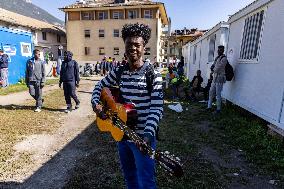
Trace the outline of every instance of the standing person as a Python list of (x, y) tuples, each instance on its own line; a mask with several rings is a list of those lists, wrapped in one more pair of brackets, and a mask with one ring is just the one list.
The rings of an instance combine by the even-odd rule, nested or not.
[(208, 105), (207, 109), (210, 110), (212, 109), (212, 102), (215, 95), (216, 95), (217, 107), (216, 114), (220, 113), (221, 109), (221, 105), (222, 101), (221, 93), (223, 88), (223, 86), (226, 81), (225, 71), (225, 67), (228, 61), (227, 62), (227, 58), (224, 54), (224, 46), (220, 45), (219, 47), (218, 45), (218, 55), (215, 60), (211, 68), (211, 69), (213, 73), (213, 78), (209, 93), (209, 96)]
[(124, 55), (124, 57), (122, 59), (121, 65), (123, 65), (123, 66), (127, 64), (127, 58), (125, 57), (127, 55)]
[(40, 51), (37, 49), (36, 48), (33, 52), (33, 58), (27, 61), (26, 68), (26, 85), (28, 86), (30, 95), (36, 100), (36, 109), (33, 111), (38, 112), (40, 112), (42, 107), (43, 101), (44, 101), (42, 98), (42, 88), (44, 87), (46, 79), (45, 75), (45, 63), (44, 61), (40, 59)]
[(112, 61), (112, 69), (115, 69), (117, 66), (117, 62), (115, 58), (113, 58)]
[(203, 93), (204, 91), (204, 100), (207, 101), (208, 101), (210, 88), (211, 86), (211, 84), (213, 80), (213, 73), (210, 73), (210, 76), (207, 82), (207, 85), (205, 87)]
[(166, 81), (167, 81), (169, 85), (172, 90), (173, 94), (173, 100), (177, 98), (178, 98), (178, 85), (177, 85), (179, 74), (178, 76), (177, 72), (172, 69), (172, 67), (169, 67), (168, 70), (168, 72), (166, 76)]
[(100, 67), (101, 71), (101, 76), (105, 76), (107, 73), (107, 66), (106, 57), (104, 57), (100, 65), (101, 65), (101, 69)]
[(74, 60), (72, 60), (72, 56), (73, 56), (72, 52), (68, 51), (64, 53), (64, 60), (62, 63), (60, 75), (59, 88), (60, 86), (60, 89), (63, 82), (63, 87), (65, 99), (67, 107), (65, 111), (65, 113), (68, 113), (72, 111), (72, 106), (71, 97), (72, 97), (76, 104), (75, 109), (78, 109), (80, 105), (80, 102), (76, 94), (76, 86), (78, 89), (80, 80), (79, 68), (78, 63)]
[(111, 70), (112, 72), (113, 66), (113, 61), (111, 57), (109, 57), (109, 59), (107, 61), (107, 68), (106, 66), (107, 70), (107, 75)]
[(1, 48), (0, 50), (0, 81), (1, 87), (5, 88), (9, 86), (8, 77), (8, 64), (9, 58), (7, 54), (4, 54), (4, 52)]
[[(128, 64), (122, 67), (117, 68), (109, 73), (109, 74), (96, 85), (92, 97), (92, 103), (95, 111), (98, 112), (102, 111), (102, 107), (99, 103), (102, 88), (104, 87), (119, 86), (120, 90), (121, 101), (128, 103), (130, 102), (135, 104), (138, 115), (138, 124), (134, 130), (139, 136), (143, 138), (146, 143), (155, 149), (156, 147), (156, 133), (158, 129), (158, 124), (162, 117), (163, 109), (163, 102), (162, 79), (160, 73), (154, 70), (151, 64), (144, 62), (142, 57), (144, 53), (144, 49), (150, 38), (151, 34), (151, 29), (146, 25), (136, 23), (138, 24), (128, 24), (123, 27), (122, 31), (122, 35), (125, 45), (125, 50), (128, 60)], [(128, 189), (156, 189), (155, 172), (155, 161), (141, 152), (141, 144), (136, 144), (131, 141), (123, 140), (117, 144), (120, 158), (121, 166)], [(148, 79), (150, 74), (152, 79), (153, 80)], [(148, 84), (147, 80), (150, 81)]]
[(184, 58), (185, 57), (181, 56), (181, 61), (178, 63), (177, 68), (177, 72), (179, 76), (183, 76), (184, 74)]
[(100, 69), (101, 65), (100, 67), (100, 62), (98, 61), (95, 66), (95, 71), (97, 76), (100, 72)]

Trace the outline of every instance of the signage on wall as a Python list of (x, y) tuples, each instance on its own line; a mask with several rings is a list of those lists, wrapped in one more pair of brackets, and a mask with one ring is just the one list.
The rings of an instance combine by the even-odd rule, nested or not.
[(15, 56), (16, 54), (16, 47), (14, 46), (7, 45), (3, 46), (4, 53), (10, 56)]
[(32, 56), (31, 45), (30, 43), (26, 43), (22, 42), (20, 43), (21, 49), (21, 55), (27, 57), (31, 57)]

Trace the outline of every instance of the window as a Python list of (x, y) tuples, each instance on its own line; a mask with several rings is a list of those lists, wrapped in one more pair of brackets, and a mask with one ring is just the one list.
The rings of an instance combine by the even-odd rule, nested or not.
[(128, 18), (131, 19), (136, 19), (137, 17), (137, 10), (129, 10), (128, 13)]
[(119, 55), (119, 48), (114, 48), (114, 55)]
[(47, 33), (46, 32), (42, 32), (42, 38), (43, 40), (47, 40)]
[(99, 37), (105, 37), (105, 33), (104, 30), (99, 30)]
[(90, 47), (85, 47), (85, 55), (90, 55)]
[(193, 51), (193, 64), (197, 63), (196, 62), (196, 57), (197, 49), (197, 45), (195, 45)]
[(84, 20), (94, 20), (94, 13), (93, 12), (89, 12), (83, 11), (85, 12), (81, 12), (81, 19)]
[(119, 37), (119, 30), (118, 29), (114, 29), (113, 37), (114, 36), (115, 37)]
[(123, 19), (123, 12), (121, 11), (114, 11), (113, 14), (113, 19)]
[(151, 55), (151, 49), (148, 47), (146, 48), (145, 49), (144, 55)]
[(21, 55), (27, 57), (32, 56), (31, 45), (30, 43), (26, 43), (22, 42), (20, 43), (21, 45)]
[(215, 47), (216, 35), (216, 33), (213, 37), (212, 35), (209, 40), (210, 40), (209, 43), (209, 49), (208, 58), (208, 62), (214, 62)]
[(108, 19), (108, 13), (105, 11), (100, 11), (102, 12), (98, 12), (98, 18), (99, 20)]
[(104, 47), (100, 47), (99, 50), (99, 55), (105, 55), (105, 51)]
[(257, 60), (258, 55), (259, 53), (261, 38), (261, 33), (263, 26), (264, 14), (264, 10), (258, 12), (247, 18), (246, 17), (244, 29), (242, 42), (240, 55), (240, 59), (243, 60)]
[(90, 30), (84, 30), (85, 38), (90, 38)]
[(153, 18), (153, 14), (152, 10), (144, 10), (144, 18), (148, 18), (149, 19)]
[(57, 42), (60, 43), (61, 43), (61, 36), (59, 35), (57, 35)]

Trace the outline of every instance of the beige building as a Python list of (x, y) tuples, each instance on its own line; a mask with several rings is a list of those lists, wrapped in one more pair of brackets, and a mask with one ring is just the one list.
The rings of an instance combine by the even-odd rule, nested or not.
[(189, 29), (185, 28), (182, 30), (176, 30), (173, 32), (172, 32), (170, 37), (169, 40), (170, 49), (169, 56), (173, 58), (175, 57), (179, 59), (181, 59), (182, 53), (182, 49), (184, 45), (195, 40), (203, 35), (207, 30), (199, 30), (195, 28), (193, 29)]
[(161, 47), (163, 44), (162, 37), (166, 33), (162, 31), (168, 25), (168, 18), (164, 4), (159, 2), (153, 2), (150, 0), (94, 0), (92, 1), (80, 1), (75, 4), (73, 4), (60, 9), (66, 13), (67, 48), (68, 50), (72, 51), (76, 60), (81, 64), (88, 62), (93, 63), (102, 59), (104, 56), (117, 58), (117, 60), (121, 60), (125, 52), (124, 43), (121, 37), (121, 31), (124, 24), (131, 23), (141, 23), (148, 24), (152, 30), (152, 36), (146, 47), (145, 57), (153, 61), (162, 62), (164, 53)]

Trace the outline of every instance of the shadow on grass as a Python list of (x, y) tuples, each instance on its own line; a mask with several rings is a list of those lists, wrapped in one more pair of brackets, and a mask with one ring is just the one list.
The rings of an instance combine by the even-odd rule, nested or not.
[[(35, 106), (25, 105), (19, 105), (11, 104), (9, 105), (0, 105), (0, 111), (1, 109), (8, 110), (29, 110), (33, 111), (35, 108)], [(53, 112), (64, 112), (64, 109), (55, 109), (57, 108), (53, 109), (55, 108), (42, 107), (42, 110), (45, 110)]]

